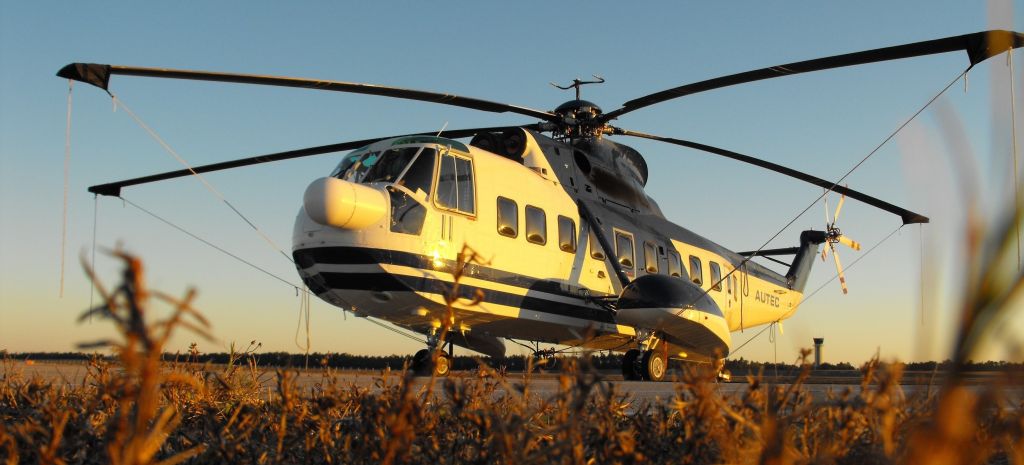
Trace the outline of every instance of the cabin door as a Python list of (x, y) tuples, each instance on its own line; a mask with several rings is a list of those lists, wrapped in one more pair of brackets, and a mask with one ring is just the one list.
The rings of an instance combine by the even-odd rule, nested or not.
[(442, 243), (446, 244), (445, 259), (457, 260), (465, 245), (467, 228), (471, 227), (477, 213), (475, 190), (475, 179), (472, 160), (467, 156), (456, 153), (449, 149), (442, 154), (440, 166), (438, 170), (437, 193), (435, 199), (439, 212), (441, 236)]
[(444, 258), (453, 260), (457, 258), (457, 254), (461, 252), (465, 244), (467, 221), (466, 216), (450, 213), (452, 212), (441, 211), (439, 216), (440, 218), (440, 229), (441, 239), (447, 246), (448, 255)]

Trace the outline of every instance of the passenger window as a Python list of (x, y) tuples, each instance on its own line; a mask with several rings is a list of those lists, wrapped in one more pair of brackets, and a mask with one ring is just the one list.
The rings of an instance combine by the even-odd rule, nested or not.
[(471, 160), (454, 156), (450, 152), (442, 156), (438, 179), (436, 202), (440, 207), (471, 215), (475, 215), (475, 200), (474, 183)]
[(668, 275), (675, 277), (682, 277), (682, 269), (681, 258), (678, 252), (670, 250), (669, 252), (668, 265)]
[(721, 271), (720, 266), (718, 263), (711, 261), (709, 264), (711, 276), (710, 275), (711, 285), (712, 285), (711, 289), (717, 291), (722, 291), (721, 276)]
[(689, 258), (690, 264), (690, 275), (692, 282), (700, 286), (703, 284), (702, 273), (702, 267), (701, 262), (699, 258), (691, 255)]
[(513, 200), (502, 197), (497, 197), (497, 231), (502, 235), (513, 238), (517, 237), (518, 233), (518, 212), (517, 205)]
[(616, 245), (616, 256), (619, 263), (623, 268), (631, 269), (634, 268), (635, 259), (634, 258), (634, 242), (631, 234), (618, 231), (615, 231)]
[(569, 253), (575, 253), (577, 248), (575, 224), (573, 220), (567, 217), (559, 215), (558, 220), (559, 249)]
[(541, 209), (530, 205), (526, 205), (525, 210), (526, 238), (528, 242), (542, 245), (546, 244), (546, 217), (545, 212)]
[(656, 246), (650, 242), (644, 242), (644, 250), (645, 268), (648, 273), (655, 274), (659, 272), (659, 266)]
[(602, 248), (593, 229), (590, 229), (588, 242), (590, 243), (591, 254), (592, 258), (599, 260), (605, 260), (606, 257)]

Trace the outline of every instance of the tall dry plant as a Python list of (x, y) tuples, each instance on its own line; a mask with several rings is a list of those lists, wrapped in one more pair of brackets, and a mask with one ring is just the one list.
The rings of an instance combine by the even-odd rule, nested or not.
[[(1020, 317), (1024, 306), (1024, 271), (1018, 265), (1017, 236), (1019, 228), (1024, 224), (1024, 207), (1004, 208), (997, 218), (987, 222), (976, 213), (968, 214), (965, 226), (966, 272), (962, 283), (963, 295), (958, 311), (957, 332), (954, 343), (952, 371), (948, 374), (932, 417), (912, 432), (903, 463), (955, 464), (984, 462), (997, 449), (1013, 464), (1024, 464), (1024, 419), (1019, 401), (1007, 397), (1007, 387), (1020, 388), (1022, 380), (1009, 374), (982, 389), (968, 385), (966, 367), (984, 345), (996, 341), (1005, 344), (1009, 354), (1023, 355), (1020, 334), (1007, 333), (1007, 322)], [(964, 201), (975, 213), (979, 200), (975, 192)]]
[[(824, 399), (813, 397), (805, 385), (811, 374), (805, 351), (797, 362), (803, 369), (784, 384), (769, 384), (761, 374), (748, 376), (746, 387), (732, 395), (721, 392), (714, 366), (686, 365), (670, 399), (642, 403), (592, 366), (587, 356), (570, 360), (552, 382), (500, 373), (481, 363), (478, 376), (419, 379), (408, 371), (397, 376), (384, 370), (371, 385), (342, 382), (326, 369), (312, 388), (303, 388), (298, 370), (279, 370), (271, 375), (257, 366), (257, 343), (236, 352), (225, 367), (161, 363), (162, 350), (174, 330), (183, 327), (207, 338), (205, 321), (191, 306), (196, 293), (189, 291), (181, 300), (146, 289), (140, 260), (125, 253), (114, 252), (124, 265), (121, 284), (109, 293), (89, 269), (104, 302), (84, 315), (108, 319), (118, 328), (119, 339), (99, 341), (86, 347), (113, 347), (116, 357), (111, 363), (97, 357), (89, 362), (87, 378), (79, 385), (56, 384), (51, 380), (24, 378), (8, 359), (0, 385), (0, 460), (6, 463), (85, 464), (227, 463), (398, 464), (627, 464), (650, 463), (709, 464), (901, 464), (1004, 463), (1024, 465), (1022, 405), (1010, 403), (999, 386), (970, 386), (960, 362), (938, 394), (905, 395), (900, 385), (902, 366), (871, 361), (863, 369), (861, 385), (828, 392)], [(964, 305), (965, 323), (958, 361), (969, 359), (975, 344), (1008, 312), (1021, 287), (1020, 273), (1005, 277), (1006, 227), (992, 234), (1002, 239), (995, 252), (976, 255), (979, 274)], [(449, 297), (442, 335), (456, 328), (452, 304), (458, 299), (478, 300), (480, 295), (461, 292), (459, 282), (467, 265), (478, 258), (465, 249)], [(159, 321), (151, 313), (158, 302), (172, 306), (171, 316)], [(543, 382), (554, 386), (542, 395), (533, 387)]]
[[(191, 306), (197, 293), (190, 288), (181, 300), (160, 292), (147, 290), (141, 259), (118, 250), (110, 253), (124, 263), (122, 282), (113, 291), (109, 291), (83, 257), (82, 264), (103, 302), (82, 314), (78, 321), (94, 318), (107, 319), (115, 324), (122, 340), (103, 340), (80, 345), (80, 349), (112, 348), (119, 361), (119, 370), (114, 374), (101, 379), (102, 385), (96, 387), (105, 393), (114, 393), (117, 405), (106, 431), (106, 450), (110, 463), (114, 465), (173, 464), (182, 462), (202, 452), (204, 446), (200, 445), (157, 459), (168, 437), (183, 420), (176, 405), (163, 402), (163, 387), (178, 384), (199, 387), (197, 380), (180, 372), (168, 372), (162, 369), (161, 361), (166, 343), (178, 328), (187, 329), (207, 339), (211, 339), (205, 329), (208, 325), (206, 319)], [(174, 307), (170, 317), (150, 323), (151, 304), (154, 299)]]

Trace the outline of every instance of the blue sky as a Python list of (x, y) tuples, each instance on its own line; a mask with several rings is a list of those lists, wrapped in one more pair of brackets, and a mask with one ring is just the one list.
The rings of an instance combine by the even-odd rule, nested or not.
[[(583, 96), (609, 110), (636, 96), (716, 76), (800, 60), (996, 28), (1024, 29), (1022, 2), (870, 1), (866, 2), (651, 2), (633, 6), (618, 2), (504, 4), (479, 2), (317, 3), (231, 2), (183, 4), (6, 2), (0, 20), (0, 347), (13, 351), (62, 351), (109, 333), (108, 324), (74, 324), (91, 297), (77, 258), (92, 247), (94, 203), (88, 185), (180, 168), (123, 110), (114, 111), (106, 93), (83, 85), (74, 86), (65, 294), (59, 298), (67, 83), (53, 75), (62, 65), (75, 61), (310, 77), (440, 91), (548, 110), (573, 97), (548, 85), (599, 73), (608, 83), (584, 88)], [(941, 149), (946, 144), (931, 109), (848, 178), (849, 186), (933, 217), (931, 226), (904, 228), (847, 272), (851, 295), (844, 296), (835, 282), (810, 298), (773, 343), (764, 334), (735, 355), (747, 358), (790, 360), (816, 336), (825, 337), (828, 358), (861, 362), (876, 353), (904, 360), (945, 358), (954, 319), (950, 304), (955, 298), (957, 228), (963, 217)], [(694, 95), (626, 115), (616, 124), (629, 129), (693, 140), (757, 156), (829, 179), (841, 176), (968, 65), (963, 52), (784, 78)], [(533, 122), (524, 118), (386, 98), (288, 89), (114, 76), (110, 89), (188, 161), (196, 165), (282, 150), (362, 138), (431, 130)], [(114, 198), (98, 199), (97, 245), (109, 248), (119, 244), (146, 259), (151, 287), (175, 294), (193, 285), (200, 290), (197, 306), (211, 319), (218, 342), (199, 342), (204, 351), (223, 351), (229, 342), (262, 341), (266, 350), (294, 351), (299, 302), (294, 290), (189, 238)], [(646, 141), (619, 139), (644, 153), (652, 172), (648, 188), (671, 219), (734, 250), (755, 249), (818, 196), (817, 188), (728, 160)], [(1006, 58), (1001, 55), (977, 67), (941, 99), (962, 122), (990, 205), (1005, 200), (1009, 145)], [(124, 196), (287, 280), (299, 282), (293, 267), (194, 179), (126, 189)], [(289, 249), (291, 225), (306, 184), (330, 171), (338, 154), (211, 174), (207, 179), (281, 247)], [(412, 353), (418, 345), (315, 300), (311, 311), (312, 350), (360, 353)], [(851, 200), (844, 208), (841, 227), (870, 248), (899, 226), (899, 219)], [(800, 229), (822, 228), (822, 208), (818, 204), (770, 246), (795, 246)], [(818, 262), (807, 288), (813, 291), (834, 275), (832, 264)], [(96, 266), (109, 283), (116, 278), (117, 264), (101, 255)], [(924, 325), (921, 310), (921, 237), (927, 254)], [(170, 349), (185, 349), (195, 337), (182, 334)], [(840, 251), (847, 265), (865, 252)], [(1015, 56), (1019, 90), (1024, 56)], [(733, 335), (738, 345), (757, 332)]]

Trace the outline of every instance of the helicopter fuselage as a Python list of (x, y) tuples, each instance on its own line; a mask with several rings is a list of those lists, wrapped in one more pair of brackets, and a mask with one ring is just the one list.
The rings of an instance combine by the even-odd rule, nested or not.
[[(660, 341), (670, 357), (705, 361), (729, 355), (730, 332), (787, 318), (795, 311), (802, 295), (792, 279), (757, 264), (665, 219), (656, 203), (643, 192), (648, 170), (640, 154), (626, 146), (595, 138), (584, 140), (556, 140), (522, 129), (514, 134), (478, 136), (471, 145), (436, 137), (403, 137), (379, 142), (347, 154), (331, 176), (316, 180), (307, 191), (293, 231), (293, 255), (304, 282), (323, 300), (361, 316), (374, 317), (431, 336), (446, 328), (453, 343), (492, 356), (504, 355), (503, 337), (603, 350), (626, 350), (638, 341)], [(626, 299), (632, 285), (655, 280), (648, 275), (667, 282), (632, 292), (642, 298)]]
[[(504, 338), (624, 351), (623, 379), (664, 380), (667, 357), (707, 361), (729, 355), (732, 331), (786, 319), (796, 311), (819, 245), (826, 244), (822, 259), (831, 251), (844, 294), (847, 290), (835, 244), (861, 248), (835, 225), (846, 196), (900, 217), (904, 225), (928, 223), (928, 217), (832, 181), (756, 157), (688, 140), (641, 132), (609, 124), (624, 115), (666, 101), (717, 89), (792, 75), (957, 51), (966, 51), (971, 66), (1024, 44), (1024, 33), (991, 30), (783, 64), (694, 82), (633, 98), (608, 113), (580, 96), (580, 86), (605, 81), (576, 79), (560, 89), (574, 89), (576, 98), (548, 111), (452, 94), (371, 84), (291, 77), (73, 62), (58, 70), (58, 76), (109, 90), (111, 75), (124, 75), (302, 88), (422, 101), (493, 113), (509, 113), (531, 118), (535, 124), (450, 130), (450, 139), (420, 135), (371, 138), (265, 154), (91, 186), (90, 193), (118, 197), (124, 187), (252, 165), (356, 149), (344, 157), (334, 172), (307, 187), (293, 233), (293, 258), (304, 283), (323, 300), (360, 315), (376, 317), (427, 335), (427, 348), (413, 356), (413, 371), (445, 376), (451, 368), (438, 343), (445, 340), (494, 357), (505, 354)], [(713, 154), (788, 176), (843, 196), (822, 231), (802, 231), (798, 247), (736, 253), (667, 220), (644, 189), (648, 175), (647, 163), (637, 151), (603, 136), (635, 137)], [(749, 260), (753, 256), (795, 255), (785, 276)], [(468, 146), (453, 139), (473, 136)]]

